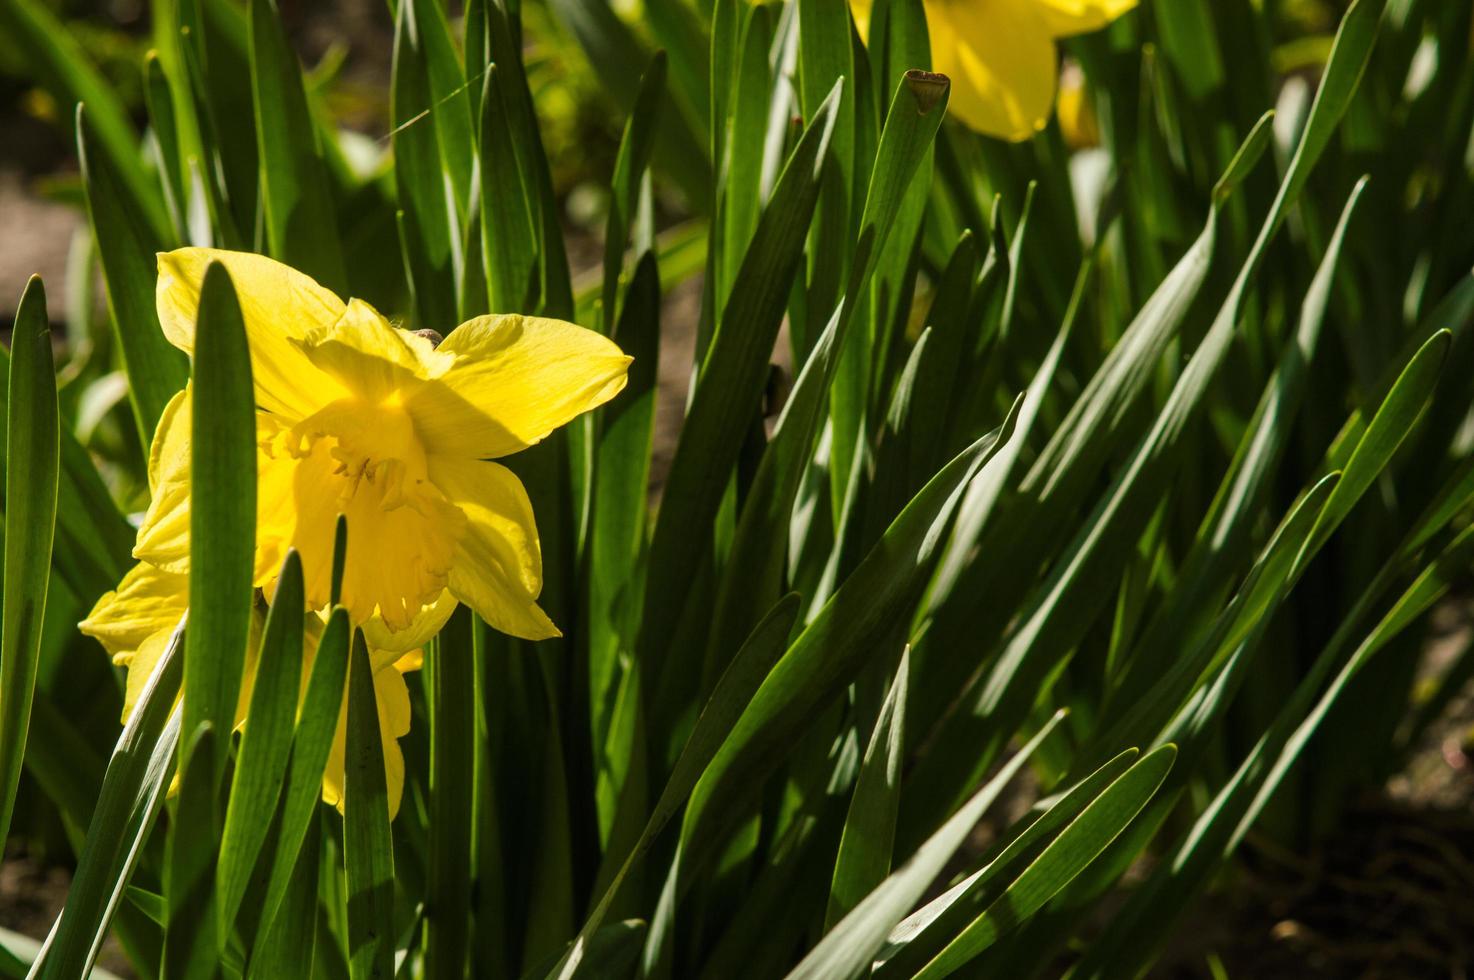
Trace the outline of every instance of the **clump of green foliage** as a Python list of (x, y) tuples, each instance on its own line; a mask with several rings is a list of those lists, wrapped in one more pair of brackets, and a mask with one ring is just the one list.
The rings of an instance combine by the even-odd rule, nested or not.
[[(1349, 793), (1395, 772), (1472, 661), (1465, 651), (1440, 689), (1414, 691), (1430, 613), (1474, 556), (1474, 444), (1468, 437), (1474, 366), (1470, 142), (1474, 95), (1468, 4), (1355, 0), (1326, 37), (1281, 38), (1291, 16), (1312, 24), (1326, 12), (1241, 0), (1157, 0), (1066, 49), (1083, 72), (1101, 143), (1072, 153), (1056, 123), (1027, 144), (1003, 145), (946, 122), (948, 82), (931, 74), (922, 0), (875, 0), (863, 45), (843, 0), (645, 0), (638, 31), (602, 0), (545, 3), (627, 117), (609, 185), (601, 270), (576, 289), (524, 61), (519, 0), (469, 0), (458, 23), (438, 0), (396, 0), (389, 164), (363, 168), (300, 69), (271, 0), (156, 0), (154, 51), (139, 68), (149, 123), (143, 134), (40, 0), (4, 0), (0, 26), (58, 105), (73, 106), (92, 250), (104, 273), (112, 328), (74, 369), (53, 367), (40, 281), (25, 289), (9, 364), (4, 623), (0, 668), (0, 789), (15, 830), (75, 854), (73, 891), (44, 950), (0, 938), (0, 973), (69, 979), (88, 971), (109, 932), (144, 977), (859, 976), (1135, 976), (1149, 967), (1255, 826), (1296, 845), (1334, 824)], [(558, 316), (607, 333), (636, 358), (621, 397), (515, 460), (543, 529), (546, 607), (566, 635), (539, 645), (508, 639), (460, 611), (414, 674), (405, 804), (391, 825), (382, 807), (314, 805), (318, 772), (171, 784), (176, 754), (223, 736), (178, 725), (179, 656), (170, 656), (119, 739), (119, 678), (74, 624), (130, 565), (131, 509), (158, 414), (191, 370), (162, 338), (154, 307), (154, 252), (190, 243), (268, 253), (415, 326), (443, 330), (487, 310)], [(657, 507), (648, 498), (664, 296), (698, 274), (702, 294), (685, 422)], [(307, 710), (261, 735), (293, 759), (312, 757), (332, 726)], [(129, 395), (79, 431), (79, 403), (117, 365)], [(375, 741), (371, 685), (349, 684), (349, 752)], [(252, 410), (222, 382), (198, 410), (223, 427)], [(769, 362), (785, 323), (794, 377), (778, 412)], [(1039, 791), (1022, 819), (1002, 819), (999, 796), (1022, 781)], [(658, 187), (676, 188), (691, 214), (657, 228)], [(246, 841), (223, 824), (227, 808), (255, 814), (269, 832)], [(222, 506), (211, 539), (223, 550), (247, 530)], [(196, 377), (229, 378), (229, 361), (197, 358)], [(229, 573), (196, 538), (201, 575)], [(997, 835), (981, 852), (967, 840), (986, 817)], [(268, 626), (269, 643), (301, 644), (300, 630)], [(350, 656), (341, 623), (319, 648)], [(234, 492), (202, 479), (196, 499)]]

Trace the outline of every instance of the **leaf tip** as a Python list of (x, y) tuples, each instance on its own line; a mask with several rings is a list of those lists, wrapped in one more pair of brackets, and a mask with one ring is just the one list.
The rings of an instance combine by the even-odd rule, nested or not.
[(950, 78), (944, 74), (916, 69), (906, 71), (903, 83), (915, 100), (919, 115), (927, 115), (939, 105), (945, 103), (950, 89)]

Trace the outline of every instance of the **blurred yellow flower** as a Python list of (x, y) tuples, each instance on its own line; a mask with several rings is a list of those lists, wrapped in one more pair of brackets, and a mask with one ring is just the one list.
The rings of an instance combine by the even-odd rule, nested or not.
[(1085, 88), (1085, 77), (1079, 66), (1068, 60), (1061, 73), (1056, 109), (1062, 136), (1069, 147), (1076, 150), (1097, 146), (1100, 142), (1099, 126)]
[[(117, 589), (104, 595), (80, 626), (81, 631), (98, 639), (116, 664), (127, 669), (123, 722), (133, 714), (138, 698), (185, 612), (188, 598), (188, 575), (163, 571), (142, 561), (127, 573)], [(420, 651), (390, 658), (374, 651), (374, 679), (391, 816), (397, 813), (402, 795), (404, 763), (397, 739), (408, 733), (411, 718), (408, 691), (402, 674), (421, 665)], [(323, 801), (341, 808), (346, 740), (346, 710), (341, 711), (323, 779)], [(235, 721), (237, 728), (245, 724), (257, 667), (262, 624), (260, 615), (254, 615)], [(304, 641), (304, 685), (322, 632), (322, 620), (308, 615)]]
[[(971, 129), (1007, 140), (1027, 140), (1045, 126), (1054, 105), (1058, 71), (1055, 40), (1100, 29), (1137, 5), (1137, 0), (924, 0), (932, 52), (932, 70), (950, 76), (952, 83), (948, 111)], [(867, 32), (872, 0), (850, 0), (863, 37)]]
[[(415, 649), (436, 632), (459, 600), (507, 634), (534, 640), (559, 635), (536, 601), (542, 585), (541, 555), (530, 501), (517, 476), (492, 459), (517, 452), (621, 391), (630, 359), (605, 337), (563, 321), (507, 315), (479, 317), (459, 326), (441, 344), (393, 326), (366, 302), (340, 299), (307, 276), (261, 255), (191, 248), (159, 255), (157, 306), (164, 333), (177, 347), (191, 353), (202, 278), (211, 260), (227, 267), (238, 295), (248, 337), (257, 404), (258, 506), (256, 584), (270, 593), (288, 548), (301, 552), (308, 607), (319, 610), (328, 604), (336, 515), (346, 514), (349, 534), (342, 601), (373, 647), (392, 655)], [(168, 407), (154, 444), (155, 494), (139, 535), (134, 557), (177, 573), (188, 558), (190, 392), (186, 390)]]

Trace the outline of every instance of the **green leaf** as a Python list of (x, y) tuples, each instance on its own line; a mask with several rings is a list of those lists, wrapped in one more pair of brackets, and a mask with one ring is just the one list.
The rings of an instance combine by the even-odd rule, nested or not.
[(333, 552), (330, 585), (330, 605), (335, 607), (340, 604), (343, 578), (346, 570), (347, 540), (347, 516), (340, 512), (335, 520)]
[(249, 7), (249, 47), (257, 146), (260, 156), (261, 196), (270, 255), (308, 274), (341, 296), (347, 293), (347, 279), (329, 186), (294, 50), (288, 42), (274, 0), (251, 0)]
[[(402, 240), (418, 324), (447, 334), (456, 323), (456, 285), (460, 270), (461, 218), (456, 206), (466, 207), (468, 187), (457, 187), (455, 196), (446, 192), (452, 171), (441, 149), (454, 135), (464, 140), (458, 151), (468, 153), (472, 145), (468, 102), (463, 95), (443, 106), (439, 105), (432, 70), (432, 38), (445, 29), (440, 4), (423, 0), (401, 0), (397, 10), (391, 85), (391, 135)], [(469, 184), (469, 168), (454, 171)], [(458, 65), (452, 65), (456, 77), (462, 76)]]
[(998, 889), (989, 887), (1005, 873), (1019, 866), (1019, 862), (1037, 854), (1057, 832), (1072, 821), (1136, 761), (1139, 751), (1128, 749), (1067, 790), (1039, 801), (1011, 839), (997, 848), (982, 867), (903, 920), (888, 937), (887, 944), (878, 957), (876, 977), (911, 976), (946, 942), (959, 933)]
[(1328, 145), (1359, 87), (1377, 37), (1386, 0), (1354, 0), (1341, 22), (1304, 129), (1256, 246), (1257, 252), (1275, 232), (1303, 191), (1312, 169)]
[(161, 926), (166, 925), (168, 920), (168, 905), (166, 896), (139, 887), (134, 884), (127, 887), (126, 895), (128, 900), (136, 906), (153, 921)]
[(590, 570), (586, 578), (588, 597), (590, 724), (594, 746), (602, 746), (609, 728), (609, 714), (617, 683), (618, 654), (632, 646), (636, 627), (634, 602), (646, 536), (650, 459), (653, 433), (660, 338), (660, 292), (655, 256), (648, 252), (639, 262), (625, 298), (613, 339), (633, 358), (626, 387), (619, 397), (599, 411), (591, 500), (592, 508), (588, 547)]
[(905, 713), (910, 659), (908, 650), (903, 654), (872, 734), (856, 782), (839, 844), (826, 914), (826, 927), (831, 927), (847, 914), (888, 875), (891, 869), (895, 827), (901, 789), (901, 770), (904, 759)]
[(1166, 744), (1149, 753), (1105, 789), (1070, 825), (1066, 827), (993, 903), (916, 976), (920, 978), (938, 978), (950, 975), (989, 946), (998, 936), (1028, 919), (1096, 858), (1136, 816), (1161, 785), (1176, 756), (1175, 747)]
[[(1100, 737), (1103, 748), (1144, 737), (1176, 710), (1178, 715), (1160, 736), (1183, 743), (1189, 754), (1227, 705), (1249, 663), (1260, 633), (1314, 556), (1386, 466), (1418, 420), (1430, 399), (1447, 350), (1448, 334), (1440, 333), (1429, 339), (1404, 370), (1350, 457), (1356, 467), (1352, 493), (1341, 492), (1349, 477), (1343, 472), (1326, 475), (1300, 499), (1269, 543), (1236, 597), (1196, 647), (1186, 656), (1177, 658), (1140, 699), (1115, 713), (1115, 724)], [(1353, 612), (1343, 622), (1343, 630), (1361, 618), (1362, 606), (1400, 565), (1396, 559), (1384, 568)], [(1235, 658), (1226, 665), (1212, 688), (1197, 692), (1195, 700), (1178, 710), (1180, 700), (1231, 655)], [(1402, 558), (1420, 546), (1420, 529), (1416, 525), (1395, 558)], [(1435, 504), (1431, 510), (1448, 518), (1452, 513)]]
[(183, 676), (183, 632), (181, 623), (155, 666), (114, 748), (77, 864), (65, 907), (30, 975), (41, 980), (65, 980), (86, 975), (97, 957), (114, 913), (123, 898), (174, 769), (174, 755), (179, 740), (181, 712), (174, 707)]
[(998, 465), (989, 468), (987, 478), (974, 481), (959, 507), (958, 518), (929, 590), (928, 604), (919, 620), (924, 624), (926, 616), (937, 603), (950, 597), (957, 591), (959, 578), (975, 558), (980, 541), (1010, 483), (1023, 451), (1035, 429), (1067, 346), (1080, 322), (1086, 288), (1091, 281), (1092, 267), (1088, 264), (1081, 269), (1072, 299), (1059, 332), (1029, 386), (1020, 409), (1017, 437), (1001, 450)]
[[(1244, 142), (1222, 182), (1223, 195), (1215, 198), (1202, 232), (1154, 292), (1104, 358), (1022, 480), (1017, 497), (1006, 506), (980, 512), (991, 520), (969, 530), (965, 549), (955, 550), (944, 563), (946, 586), (935, 590), (923, 639), (918, 642), (918, 661), (928, 660), (928, 650), (992, 636), (1007, 624), (1031, 584), (1031, 576), (1018, 574), (1019, 565), (1053, 551), (1075, 523), (1065, 517), (1085, 507), (1106, 462), (1125, 439), (1137, 437), (1149, 415), (1138, 409), (1169, 342), (1178, 334), (1214, 271), (1220, 236), (1220, 210), (1228, 195), (1262, 154), (1272, 134), (1267, 119), (1263, 119)], [(964, 658), (947, 658), (932, 669), (938, 673), (930, 697), (923, 692), (922, 711), (927, 717), (945, 710), (972, 669)], [(983, 593), (996, 600), (982, 605), (968, 598)]]
[[(666, 80), (666, 59), (663, 52), (657, 52), (646, 71), (633, 109), (626, 123), (615, 162), (611, 186), (610, 205), (605, 225), (602, 296), (600, 323), (605, 334), (613, 332), (619, 310), (618, 291), (626, 247), (634, 224), (653, 149), (655, 135), (658, 130)], [(636, 262), (644, 257), (636, 255)]]
[[(60, 463), (55, 537), (53, 547), (53, 568), (77, 598), (79, 606), (87, 606), (116, 585), (132, 562), (131, 551), (135, 532), (114, 502), (93, 458), (66, 426), (59, 429)], [(8, 411), (8, 380), (11, 354), (0, 348), (0, 410)]]
[(389, 807), (379, 714), (369, 652), (361, 634), (355, 629), (350, 660), (345, 759), (344, 820), (344, 858), (346, 869), (349, 965), (351, 977), (390, 980), (394, 975), (395, 935), (393, 929), (394, 860), (389, 821)]
[(1390, 461), (1393, 454), (1403, 442), (1426, 408), (1443, 367), (1453, 337), (1448, 331), (1438, 331), (1415, 353), (1382, 403), (1345, 465), (1343, 478), (1322, 512), (1316, 528), (1297, 563), (1302, 566), (1316, 553)]
[(255, 116), (254, 74), (251, 65), (250, 12), (234, 0), (174, 0), (182, 58), (191, 88), (203, 155), (196, 178), (203, 192), (217, 244), (231, 248), (259, 249), (258, 217), (263, 203), (259, 191), (262, 157), (258, 151), (256, 127), (246, 122)]
[(763, 681), (783, 653), (799, 612), (799, 598), (791, 594), (778, 603), (753, 631), (721, 677), (701, 713), (638, 840), (624, 860), (576, 938), (549, 975), (556, 973), (560, 980), (567, 980), (593, 962), (585, 963), (585, 954), (598, 934), (610, 906), (631, 869), (647, 853), (668, 821), (684, 804)]
[(1131, 657), (1127, 671), (1110, 698), (1114, 706), (1135, 706), (1148, 687), (1161, 688), (1161, 674), (1178, 652), (1178, 638), (1192, 630), (1191, 615), (1213, 606), (1209, 599), (1226, 586), (1248, 544), (1252, 524), (1261, 516), (1263, 503), (1285, 451), (1304, 393), (1310, 365), (1315, 356), (1347, 230), (1366, 186), (1365, 178), (1355, 186), (1303, 303), (1298, 331), (1287, 339), (1277, 367), (1265, 387), (1236, 452), (1194, 540), (1173, 588)]
[(218, 935), (222, 943), (228, 938), (271, 823), (265, 816), (276, 811), (291, 748), (296, 709), (303, 670), (303, 585), (300, 555), (293, 548), (282, 565), (262, 635), (248, 715), (238, 751), (220, 848), (217, 882)]
[(806, 729), (816, 713), (842, 691), (874, 655), (877, 644), (894, 631), (898, 617), (907, 616), (929, 574), (956, 507), (970, 482), (1012, 437), (1017, 406), (999, 430), (979, 440), (937, 474), (895, 520), (891, 527), (792, 645), (761, 686), (695, 788), (682, 830), (684, 873), (689, 873), (711, 855), (721, 832), (745, 810), (739, 803), (780, 760), (796, 737)]
[(306, 851), (316, 847), (316, 837), (307, 835), (321, 794), (322, 780), (342, 711), (348, 672), (350, 629), (347, 610), (335, 606), (323, 630), (313, 660), (292, 743), (287, 772), (279, 833), (259, 922), (259, 932), (250, 958), (253, 962), (262, 954), (265, 940), (282, 908), (296, 868), (304, 861), (316, 862), (316, 855)]
[(708, 13), (680, 0), (651, 0), (642, 7), (651, 34), (659, 46), (669, 55), (674, 83), (671, 89), (671, 97), (677, 104), (697, 135), (708, 132), (711, 126), (711, 89), (710, 42), (704, 17)]
[[(192, 618), (185, 649), (183, 731), (195, 732), (207, 721), (215, 732), (228, 733), (234, 729), (249, 636), (252, 604), (256, 516), (256, 433), (255, 400), (245, 329), (239, 302), (225, 266), (211, 262), (202, 283), (196, 332), (192, 388), (189, 598)], [(209, 740), (214, 754), (212, 788), (219, 785), (230, 744), (226, 736)]]
[(1076, 971), (1082, 977), (1112, 976), (1149, 961), (1197, 892), (1207, 885), (1215, 868), (1238, 846), (1293, 767), (1349, 683), (1386, 644), (1431, 607), (1446, 592), (1454, 577), (1463, 573), (1474, 554), (1474, 529), (1466, 529), (1420, 574), (1348, 656), (1345, 648), (1354, 640), (1362, 611), (1379, 595), (1383, 577), (1379, 576), (1279, 709), (1272, 722), (1170, 856), (1120, 913), (1105, 941), (1092, 948)]
[[(1110, 702), (1085, 757), (1077, 761), (1077, 768), (1119, 747), (1150, 739), (1167, 725), (1198, 686), (1255, 630), (1272, 617), (1295, 584), (1294, 569), (1296, 560), (1342, 477), (1339, 471), (1322, 478), (1295, 502), (1255, 561), (1228, 606), (1216, 617), (1205, 634), (1184, 652), (1180, 635), (1170, 643), (1172, 660), (1161, 666), (1151, 685), (1137, 695)], [(1178, 734), (1175, 725), (1168, 737)]]
[[(1122, 927), (1081, 965), (1082, 976), (1099, 976), (1107, 963), (1114, 972), (1124, 961), (1141, 962), (1153, 955), (1162, 935), (1160, 923), (1177, 915), (1191, 896), (1205, 884), (1214, 867), (1237, 846), (1347, 684), (1373, 654), (1429, 607), (1446, 590), (1452, 569), (1464, 567), (1474, 546), (1474, 534), (1465, 531), (1426, 569), (1347, 659), (1345, 648), (1355, 640), (1357, 626), (1399, 572), (1421, 529), (1416, 524), (1405, 543), (1382, 568), (1341, 622), (1341, 626), (1278, 711), (1273, 722), (1178, 847), (1173, 857), (1122, 912)], [(1365, 488), (1384, 467), (1431, 397), (1432, 375), (1442, 363), (1448, 336), (1434, 335), (1404, 371), (1351, 457), (1359, 469), (1355, 482)], [(1326, 519), (1327, 502), (1315, 527), (1317, 533), (1297, 555), (1297, 572), (1309, 560), (1315, 544), (1333, 531), (1340, 518)], [(1242, 654), (1227, 665), (1215, 688), (1240, 682), (1249, 660)], [(1195, 728), (1201, 730), (1210, 707), (1222, 712), (1222, 703), (1198, 706)], [(1341, 669), (1312, 708), (1313, 699), (1339, 663)], [(1355, 496), (1341, 499), (1336, 509), (1342, 517), (1355, 502)]]
[(818, 196), (819, 182), (839, 104), (837, 87), (792, 153), (757, 230), (707, 355), (669, 474), (651, 546), (642, 642), (648, 662), (648, 676), (657, 676), (692, 577), (706, 550), (697, 544), (708, 536), (745, 432), (759, 406), (768, 357), (780, 327), (788, 292)]
[[(847, 0), (802, 0), (796, 3), (798, 22), (798, 61), (797, 81), (800, 111), (805, 118), (815, 118), (830, 92), (839, 84), (839, 104), (830, 153), (824, 167), (824, 179), (808, 250), (807, 300), (819, 317), (835, 305), (843, 288), (855, 245), (851, 233), (856, 203), (856, 92), (858, 88), (849, 7)], [(863, 361), (843, 357), (833, 396), (836, 400), (847, 393), (845, 367), (852, 364), (863, 368)], [(835, 438), (848, 442), (853, 430), (840, 429)], [(734, 157), (746, 148), (729, 144)]]
[(265, 980), (290, 975), (304, 964), (314, 962), (318, 940), (319, 919), (318, 886), (321, 847), (317, 821), (310, 824), (309, 831), (291, 871), (291, 877), (283, 898), (281, 914), (274, 917), (272, 928), (262, 932), (254, 949), (246, 975), (251, 980)]
[(169, 79), (158, 53), (150, 50), (145, 57), (145, 99), (157, 149), (161, 181), (174, 240), (183, 241), (187, 239), (188, 201), (186, 191), (185, 156)]
[[(556, 196), (523, 63), (519, 0), (498, 0), (485, 4), (489, 56), (496, 69), (488, 69), (481, 104), (481, 141), (483, 250), (489, 269), (511, 269), (514, 274), (505, 284), (518, 287), (498, 292), (499, 278), (489, 275), (490, 309), (497, 312), (537, 313), (567, 320), (573, 315), (572, 291), (561, 227), (562, 212)], [(519, 206), (527, 215), (533, 247), (529, 253), (516, 253), (521, 240), (484, 236), (502, 229), (485, 227), (486, 209), (498, 204)], [(528, 283), (519, 281), (529, 257), (533, 263)], [(501, 131), (488, 134), (487, 121), (495, 119)], [(505, 253), (499, 264), (487, 250), (495, 248)], [(520, 182), (524, 192), (514, 196), (510, 190)]]
[(961, 436), (947, 424), (970, 356), (969, 347), (977, 340), (978, 326), (974, 323), (971, 309), (974, 286), (980, 271), (980, 259), (973, 234), (966, 232), (960, 236), (946, 266), (939, 272), (925, 322), (933, 335), (929, 343), (934, 353), (925, 364), (926, 370), (914, 395), (912, 408), (918, 423), (908, 432), (910, 465), (918, 472), (927, 472), (936, 467), (956, 447), (950, 444)]
[(516, 131), (507, 106), (513, 95), (505, 91), (509, 83), (506, 68), (498, 64), (488, 67), (484, 81), (480, 130), (482, 244), (490, 309), (500, 312), (530, 311), (538, 299), (537, 266), (539, 252), (533, 214), (529, 210), (534, 193), (519, 169), (515, 147)]
[(424, 68), (427, 75), (433, 100), (431, 107), (444, 175), (449, 182), (454, 209), (451, 213), (462, 223), (469, 212), (474, 174), (475, 138), (472, 93), (479, 91), (479, 82), (484, 63), (462, 66), (444, 4), (437, 2), (412, 4), (418, 38), (425, 59)]
[(185, 980), (216, 977), (220, 959), (213, 886), (215, 873), (218, 814), (212, 724), (206, 719), (182, 748), (179, 801), (168, 843), (165, 883), (168, 910), (162, 971), (165, 976)]
[(863, 231), (852, 284), (822, 334), (818, 337), (779, 419), (749, 489), (719, 592), (711, 630), (709, 660), (720, 667), (734, 636), (741, 634), (781, 592), (781, 580), (790, 519), (811, 454), (845, 338), (874, 264), (874, 250), (890, 236), (905, 195), (939, 127), (950, 90), (929, 76), (909, 75), (898, 85), (874, 169), (861, 222)]
[[(741, 35), (731, 95), (730, 117), (718, 119), (722, 152), (721, 183), (718, 188), (713, 255), (720, 259), (713, 264), (713, 301), (717, 308), (726, 303), (765, 204), (763, 180), (769, 148), (768, 134), (770, 113), (775, 95), (769, 60), (773, 41), (770, 10), (766, 5), (746, 4), (741, 26), (732, 31)], [(724, 91), (728, 86), (724, 80), (717, 90)]]
[[(990, 763), (1006, 738), (1016, 729), (1053, 672), (1088, 629), (1108, 593), (1102, 586), (1119, 573), (1119, 561), (1128, 553), (1123, 544), (1139, 535), (1155, 510), (1162, 491), (1180, 461), (1179, 447), (1231, 345), (1253, 282), (1273, 238), (1350, 99), (1375, 36), (1375, 19), (1367, 33), (1364, 17), (1377, 0), (1363, 0), (1348, 13), (1342, 32), (1347, 41), (1334, 52), (1310, 121), (1268, 216), (1226, 299), (1148, 433), (1140, 441), (1017, 618), (994, 662), (966, 697), (970, 705), (954, 716), (947, 738), (973, 740), (988, 732), (992, 748), (979, 754), (972, 767), (961, 779), (934, 775), (936, 784), (951, 778), (954, 787), (965, 786), (976, 771)], [(1067, 607), (1071, 615), (1057, 615)]]
[[(1238, 596), (1195, 653), (1174, 663), (1171, 669), (1116, 725), (1139, 734), (1154, 720), (1161, 721), (1162, 712), (1187, 690), (1187, 680), (1204, 676), (1266, 622), (1314, 556), (1386, 466), (1426, 409), (1447, 351), (1448, 335), (1442, 332), (1429, 339), (1404, 370), (1352, 454), (1346, 473), (1328, 475), (1306, 494), (1269, 546)], [(1165, 738), (1184, 740), (1206, 729), (1208, 720), (1226, 709), (1227, 697), (1204, 695), (1193, 711), (1184, 710), (1165, 733)], [(1419, 529), (1416, 525), (1395, 557), (1401, 559), (1421, 545)], [(1399, 562), (1384, 565), (1377, 582), (1384, 584)], [(1237, 652), (1243, 663), (1225, 669), (1229, 675), (1246, 668), (1248, 652)], [(1355, 481), (1351, 494), (1340, 492), (1349, 476)], [(1361, 607), (1343, 622), (1351, 623), (1360, 618)], [(1260, 576), (1260, 569), (1276, 568)]]
[(435, 642), (425, 668), (431, 704), (430, 721), (429, 846), (425, 920), (425, 969), (428, 977), (459, 977), (465, 974), (472, 885), (472, 829), (474, 778), (474, 748), (467, 736), (475, 727), (475, 670), (471, 613), (459, 608)]
[(44, 288), (39, 277), (31, 277), (19, 303), (12, 332), (6, 413), (3, 611), (0, 615), (0, 840), (7, 839), (27, 743), (45, 615), (57, 514), (59, 455), (58, 403)]
[(1222, 86), (1225, 78), (1225, 69), (1214, 31), (1213, 21), (1206, 0), (1183, 0), (1178, 3), (1154, 6), (1152, 10), (1161, 33), (1163, 50), (1185, 83), (1189, 96), (1201, 100)]
[[(589, 938), (582, 956), (591, 976), (606, 977), (624, 976), (638, 960), (647, 925), (642, 920), (625, 920), (602, 927)], [(554, 958), (557, 954), (552, 954), (522, 974), (525, 980), (531, 980), (552, 975), (557, 965)]]
[(136, 201), (127, 193), (114, 160), (102, 149), (88, 113), (79, 105), (76, 117), (77, 148), (92, 229), (97, 241), (107, 289), (109, 307), (128, 378), (130, 398), (142, 443), (148, 446), (167, 403), (184, 385), (188, 377), (188, 363), (183, 353), (173, 347), (164, 336), (156, 313), (155, 294), (156, 271), (155, 253), (161, 250), (163, 239), (137, 207)]
[(788, 975), (789, 980), (846, 980), (860, 974), (882, 948), (887, 937), (937, 877), (972, 830), (1041, 743), (1058, 725), (1065, 715), (1061, 711), (993, 777), (928, 838), (912, 857), (870, 894), (820, 941)]

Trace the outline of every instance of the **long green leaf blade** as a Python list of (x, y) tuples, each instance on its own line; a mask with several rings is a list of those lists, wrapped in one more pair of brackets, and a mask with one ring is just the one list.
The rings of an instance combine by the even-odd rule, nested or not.
[(284, 561), (262, 635), (248, 715), (249, 721), (241, 738), (224, 825), (217, 877), (217, 900), (220, 940), (227, 938), (271, 824), (262, 816), (276, 811), (290, 752), (303, 663), (303, 583), (300, 557), (294, 548)]
[[(185, 648), (183, 731), (194, 732), (205, 722), (217, 733), (233, 732), (250, 628), (256, 516), (256, 434), (255, 401), (244, 322), (232, 281), (223, 264), (210, 263), (202, 283), (196, 331), (191, 427), (190, 563), (189, 578), (191, 621)], [(230, 744), (225, 736), (211, 739), (214, 760), (212, 783), (218, 787)]]
[(249, 46), (257, 145), (260, 156), (261, 192), (267, 238), (271, 255), (307, 273), (340, 295), (346, 292), (347, 280), (329, 188), (295, 53), (288, 42), (274, 0), (251, 0), (249, 7)]
[(839, 843), (825, 924), (830, 928), (850, 911), (886, 877), (891, 869), (893, 844), (901, 787), (901, 771), (904, 755), (905, 716), (910, 660), (908, 651), (903, 654), (865, 753)]
[(124, 895), (174, 769), (175, 752), (179, 739), (181, 713), (175, 706), (183, 675), (183, 632), (181, 623), (156, 665), (112, 753), (65, 906), (41, 957), (36, 960), (29, 977), (44, 980), (65, 980), (86, 975), (98, 956), (110, 922)]
[(323, 630), (315, 652), (294, 735), (288, 764), (279, 835), (262, 909), (257, 940), (250, 957), (253, 961), (262, 953), (262, 944), (280, 911), (296, 867), (304, 860), (317, 861), (316, 856), (306, 854), (303, 847), (315, 848), (317, 838), (307, 835), (321, 794), (322, 780), (342, 711), (348, 674), (350, 626), (346, 609), (335, 607)]
[(394, 867), (379, 710), (368, 650), (361, 633), (355, 631), (350, 658), (344, 801), (344, 857), (346, 873), (349, 963), (352, 980), (390, 980), (394, 975), (393, 889)]
[(57, 513), (60, 444), (57, 398), (49, 324), (46, 317), (44, 288), (39, 277), (31, 278), (21, 298), (12, 335), (6, 418), (3, 610), (0, 631), (0, 840), (7, 839), (27, 742), (45, 614)]
[(1065, 717), (1061, 711), (927, 840), (905, 864), (882, 883), (820, 941), (788, 976), (788, 980), (848, 980), (862, 972), (882, 947), (888, 935), (924, 893), (980, 819), (1039, 746)]
[(163, 240), (125, 192), (114, 160), (102, 150), (88, 113), (79, 105), (76, 117), (77, 150), (87, 197), (88, 212), (101, 259), (114, 328), (119, 339), (129, 383), (129, 394), (141, 440), (147, 446), (167, 403), (188, 379), (188, 364), (184, 354), (173, 347), (164, 336), (156, 313), (154, 284), (157, 277), (154, 255), (163, 247)]
[(1127, 826), (1162, 784), (1175, 758), (1176, 748), (1167, 744), (1146, 755), (1099, 796), (1020, 874), (985, 912), (916, 975), (931, 980), (950, 975), (989, 946), (999, 935), (1031, 916), (1087, 866)]

